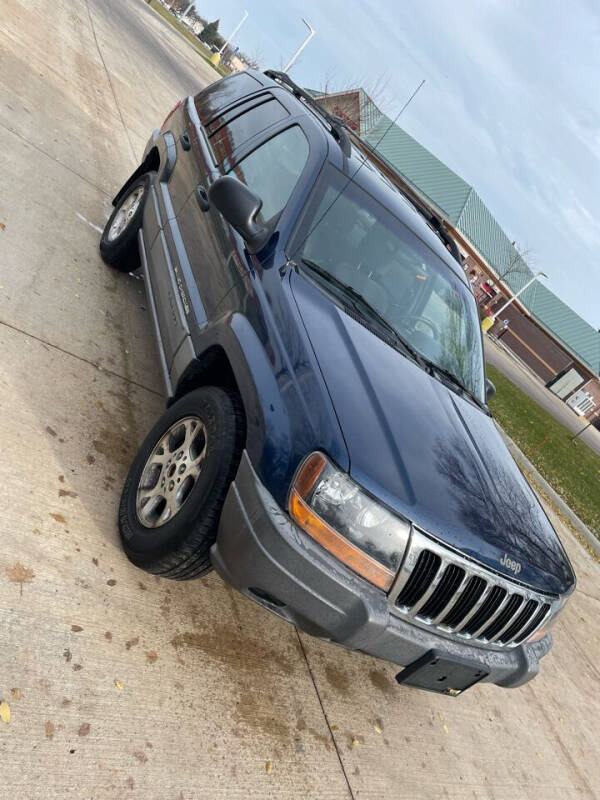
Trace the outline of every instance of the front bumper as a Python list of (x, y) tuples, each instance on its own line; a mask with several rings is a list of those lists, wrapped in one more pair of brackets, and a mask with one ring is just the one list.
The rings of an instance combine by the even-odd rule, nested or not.
[(506, 687), (516, 687), (533, 678), (539, 670), (539, 661), (551, 648), (551, 637), (506, 651), (488, 649), (466, 642), (454, 641), (410, 624), (391, 613), (387, 595), (350, 571), (294, 524), (260, 482), (245, 450), (238, 471), (225, 500), (216, 542), (211, 551), (212, 563), (221, 577), (235, 588), (310, 634), (330, 640), (351, 649), (360, 651), (406, 667), (433, 649), (449, 656), (479, 662), (488, 674), (485, 680)]

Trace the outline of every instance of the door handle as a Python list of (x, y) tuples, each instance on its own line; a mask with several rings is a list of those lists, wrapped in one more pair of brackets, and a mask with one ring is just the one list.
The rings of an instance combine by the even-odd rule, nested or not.
[(208, 211), (210, 207), (207, 191), (203, 185), (198, 185), (195, 190), (196, 198), (201, 210), (204, 212)]
[(185, 131), (180, 137), (180, 141), (184, 150), (185, 151), (189, 151), (191, 148), (191, 140), (189, 134)]

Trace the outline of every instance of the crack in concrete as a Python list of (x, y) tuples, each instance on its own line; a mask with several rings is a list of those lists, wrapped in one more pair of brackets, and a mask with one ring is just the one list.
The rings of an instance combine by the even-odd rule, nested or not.
[(117, 110), (124, 130), (130, 147), (134, 163), (137, 161), (134, 147), (130, 137), (129, 131), (124, 118), (112, 81), (111, 76), (103, 56), (97, 36), (88, 0), (84, 0), (88, 14), (91, 29), (96, 46), (97, 51), (103, 65), (114, 101)]
[(59, 159), (46, 151), (17, 130), (0, 122), (0, 127), (16, 137), (46, 157), (73, 174), (101, 193), (111, 201), (113, 196), (107, 192), (88, 178), (87, 178)]
[(163, 398), (163, 393), (142, 384), (134, 380), (104, 367), (84, 357), (69, 351), (36, 335), (19, 328), (3, 320), (0, 320), (0, 325), (5, 327), (55, 350), (89, 365), (93, 367), (99, 371), (116, 378), (150, 393)]
[(341, 755), (337, 742), (335, 738), (324, 707), (317, 684), (310, 665), (307, 654), (297, 628), (294, 627), (298, 639), (299, 645), (304, 657), (306, 664), (316, 695), (336, 753), (348, 790), (351, 799), (355, 800), (355, 796), (347, 773)]

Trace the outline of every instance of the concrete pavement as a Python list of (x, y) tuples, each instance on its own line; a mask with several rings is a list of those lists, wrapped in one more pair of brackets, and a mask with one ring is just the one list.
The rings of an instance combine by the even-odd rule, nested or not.
[(121, 485), (135, 449), (164, 406), (148, 314), (140, 281), (107, 270), (97, 255), (98, 232), (108, 213), (112, 194), (136, 163), (148, 135), (180, 96), (213, 79), (209, 66), (140, 0), (5, 0), (0, 21), (0, 175), (0, 478), (4, 490), (0, 543), (0, 696), (11, 708), (11, 724), (0, 723), (0, 798), (141, 798), (152, 800), (299, 798), (479, 798), (525, 800), (595, 797), (600, 783), (600, 749), (597, 735), (600, 640), (600, 567), (552, 516), (575, 563), (580, 587), (556, 628), (556, 644), (534, 683), (516, 691), (479, 686), (457, 701), (397, 687), (392, 665), (307, 637), (226, 587), (214, 574), (204, 581), (174, 583), (145, 575), (127, 562), (117, 541), (116, 512)]

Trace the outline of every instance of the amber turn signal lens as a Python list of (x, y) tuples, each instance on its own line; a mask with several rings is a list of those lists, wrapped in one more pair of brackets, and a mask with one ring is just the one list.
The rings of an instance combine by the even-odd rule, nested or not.
[[(384, 591), (389, 590), (394, 578), (394, 573), (379, 563), (350, 542), (319, 517), (305, 502), (295, 487), (290, 494), (289, 509), (290, 514), (300, 527), (327, 550), (351, 569)], [(324, 457), (319, 472), (315, 465), (306, 482), (310, 482), (309, 489), (314, 485), (326, 463)], [(304, 469), (298, 477), (304, 479)], [(308, 466), (309, 459), (305, 466)]]
[(536, 642), (540, 640), (545, 636), (547, 635), (548, 631), (544, 629), (541, 629), (537, 631), (528, 639), (527, 638), (527, 643), (532, 643)]
[(308, 494), (323, 471), (327, 464), (327, 460), (324, 455), (318, 452), (314, 452), (303, 463), (296, 477), (294, 484), (294, 488), (302, 498), (306, 498)]

